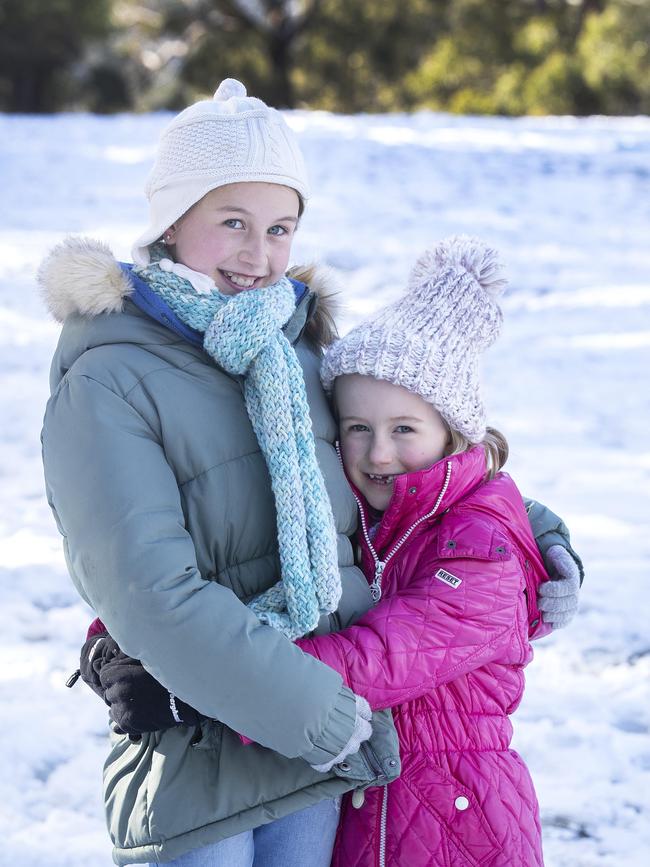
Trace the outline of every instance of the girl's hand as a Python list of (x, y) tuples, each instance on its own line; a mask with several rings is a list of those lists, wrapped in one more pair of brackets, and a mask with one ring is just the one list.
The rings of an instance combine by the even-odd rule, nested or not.
[(105, 632), (91, 637), (82, 648), (80, 665), (81, 677), (105, 702), (110, 708), (110, 715), (117, 727), (116, 732), (137, 736), (145, 732), (165, 730), (180, 724), (195, 725), (199, 722), (199, 713), (172, 694), (149, 674), (139, 661), (124, 654), (109, 633)]
[(322, 773), (328, 772), (337, 764), (343, 762), (345, 758), (356, 753), (360, 749), (361, 743), (369, 739), (372, 734), (372, 712), (367, 700), (357, 694), (356, 699), (356, 716), (353, 732), (348, 742), (340, 753), (333, 759), (329, 762), (321, 765), (311, 765), (314, 769)]
[(569, 552), (562, 545), (552, 545), (546, 553), (545, 559), (551, 580), (544, 582), (539, 586), (538, 597), (538, 607), (543, 613), (544, 622), (550, 624), (553, 629), (563, 628), (572, 620), (578, 610), (578, 600), (580, 585), (580, 574), (577, 564)]
[(80, 666), (79, 673), (82, 679), (100, 698), (104, 699), (104, 690), (100, 681), (100, 671), (104, 664), (120, 652), (118, 645), (106, 631), (91, 635), (82, 647), (80, 655)]

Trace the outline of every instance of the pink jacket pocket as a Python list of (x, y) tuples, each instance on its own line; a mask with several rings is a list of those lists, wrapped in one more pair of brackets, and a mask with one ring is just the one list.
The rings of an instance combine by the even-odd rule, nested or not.
[(472, 867), (490, 863), (502, 848), (486, 819), (480, 805), (472, 791), (460, 783), (444, 770), (434, 764), (427, 756), (422, 761), (416, 764), (403, 779), (404, 783), (432, 815), (436, 821), (445, 828), (451, 846), (455, 848), (462, 863)]

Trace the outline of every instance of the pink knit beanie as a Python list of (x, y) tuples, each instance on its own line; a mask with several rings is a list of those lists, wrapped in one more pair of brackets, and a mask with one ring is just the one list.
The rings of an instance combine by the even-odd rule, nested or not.
[(486, 417), (480, 391), (479, 360), (482, 352), (494, 342), (500, 330), (502, 313), (497, 301), (507, 282), (500, 277), (501, 266), (496, 252), (477, 239), (463, 235), (446, 239), (420, 257), (412, 272), (406, 292), (398, 299), (352, 330), (327, 350), (321, 369), (321, 378), (326, 391), (331, 391), (335, 378), (347, 374), (361, 374), (402, 386), (433, 405), (451, 428), (466, 436), (473, 443), (480, 442), (486, 433)]

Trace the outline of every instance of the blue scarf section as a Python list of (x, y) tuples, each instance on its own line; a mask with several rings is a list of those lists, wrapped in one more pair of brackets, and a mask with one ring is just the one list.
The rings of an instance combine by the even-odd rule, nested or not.
[[(197, 293), (189, 281), (157, 266), (166, 251), (154, 245), (151, 249), (152, 264), (132, 270), (154, 295), (133, 300), (149, 307), (152, 316), (175, 330), (186, 330), (186, 338), (202, 347), (228, 373), (244, 376), (244, 394), (247, 411), (269, 471), (276, 505), (281, 580), (247, 604), (260, 620), (294, 639), (315, 629), (321, 614), (335, 611), (341, 594), (335, 525), (326, 487), (316, 459), (315, 445), (302, 370), (294, 349), (281, 330), (296, 309), (295, 287), (286, 276), (270, 286), (226, 296), (216, 288), (207, 294)], [(170, 309), (178, 323), (165, 322), (165, 308)]]
[[(120, 268), (128, 277), (130, 282), (133, 287), (133, 291), (129, 298), (137, 307), (160, 324), (168, 328), (188, 342), (203, 349), (203, 334), (189, 327), (178, 318), (169, 305), (142, 280), (136, 273), (131, 263), (119, 262)], [(306, 285), (295, 279), (289, 278), (294, 290), (296, 306), (300, 304), (308, 293)]]

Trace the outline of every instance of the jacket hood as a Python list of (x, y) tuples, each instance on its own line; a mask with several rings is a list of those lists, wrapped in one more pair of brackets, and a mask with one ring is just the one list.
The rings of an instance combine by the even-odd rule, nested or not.
[[(39, 267), (37, 278), (46, 306), (53, 317), (62, 323), (75, 314), (90, 318), (103, 314), (122, 312), (126, 301), (133, 292), (133, 285), (108, 246), (99, 240), (82, 237), (69, 237), (51, 250)], [(288, 276), (305, 283), (319, 297), (319, 305), (333, 321), (336, 304), (335, 298), (336, 292), (332, 290), (333, 277), (330, 271), (322, 266), (295, 266), (289, 270)]]
[(39, 267), (37, 280), (47, 307), (53, 318), (62, 323), (75, 314), (90, 318), (103, 314), (122, 312), (125, 300), (133, 293), (133, 286), (106, 244), (89, 238), (68, 238), (51, 250)]

